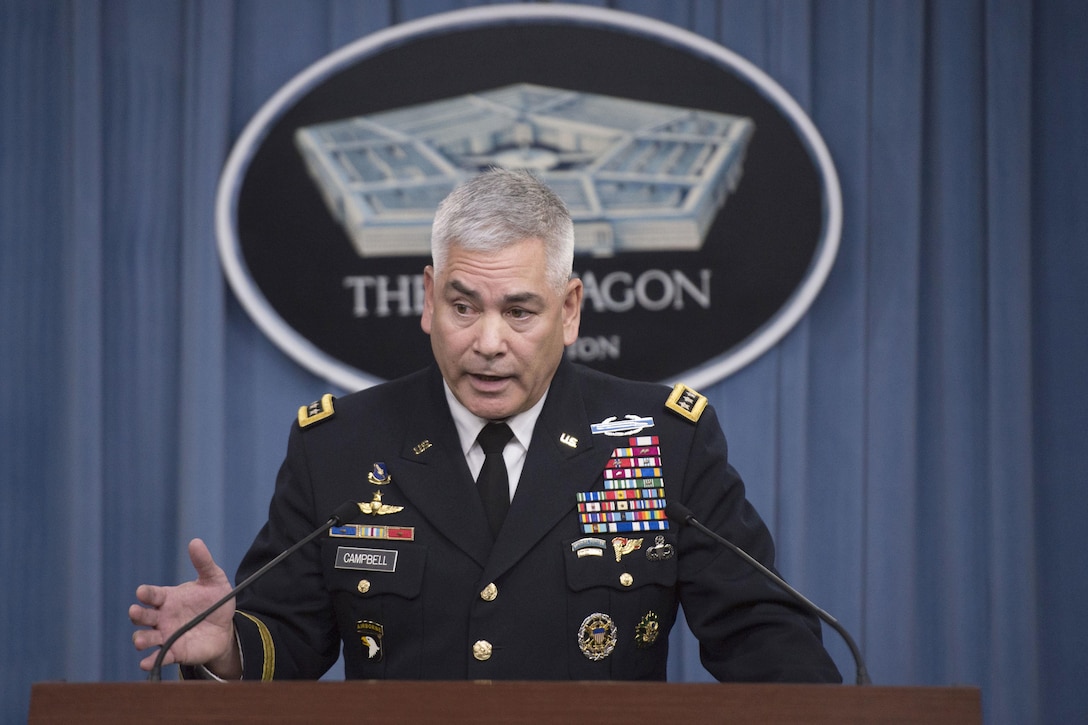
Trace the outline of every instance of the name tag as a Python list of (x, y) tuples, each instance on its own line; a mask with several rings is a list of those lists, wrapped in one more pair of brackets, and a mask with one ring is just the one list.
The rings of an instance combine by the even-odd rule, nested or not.
[(337, 550), (335, 568), (344, 569), (389, 572), (395, 572), (398, 553), (396, 550), (388, 550), (340, 546)]

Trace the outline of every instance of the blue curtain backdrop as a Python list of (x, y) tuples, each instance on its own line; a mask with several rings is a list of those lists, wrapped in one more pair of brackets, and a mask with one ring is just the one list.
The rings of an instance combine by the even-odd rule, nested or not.
[[(762, 67), (799, 101), (824, 135), (842, 179), (846, 213), (841, 252), (826, 287), (807, 316), (781, 343), (744, 370), (705, 391), (722, 414), (737, 464), (778, 541), (784, 574), (855, 633), (877, 684), (981, 686), (987, 723), (1066, 723), (1088, 718), (1088, 640), (1082, 612), (1088, 596), (1088, 400), (1084, 371), (1088, 369), (1088, 97), (1088, 14), (1080, 0), (689, 0), (589, 2), (661, 19), (713, 39)], [(287, 358), (258, 331), (224, 284), (213, 239), (213, 191), (230, 146), (259, 106), (291, 77), (328, 52), (383, 27), (475, 3), (446, 0), (159, 0), (1, 0), (0, 5), (0, 598), (0, 720), (23, 721), (34, 680), (140, 680), (126, 609), (138, 584), (192, 578), (184, 544), (199, 534), (232, 571), (262, 520), (294, 410), (330, 388)], [(705, 680), (692, 640), (683, 631), (674, 638), (673, 679)], [(830, 631), (826, 638), (844, 672), (852, 668), (845, 648)]]

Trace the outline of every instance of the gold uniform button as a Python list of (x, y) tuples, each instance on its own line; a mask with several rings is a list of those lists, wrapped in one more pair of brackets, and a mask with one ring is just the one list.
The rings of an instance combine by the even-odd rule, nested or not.
[(633, 576), (626, 572), (620, 575), (619, 580), (622, 586), (626, 587), (630, 587), (633, 583)]
[(497, 598), (498, 592), (497, 586), (493, 583), (489, 583), (480, 593), (480, 597), (485, 601), (489, 602), (493, 601)]
[(362, 594), (366, 594), (371, 588), (371, 584), (369, 580), (365, 579), (361, 579), (357, 584), (357, 588), (358, 592)]
[(473, 644), (473, 654), (474, 658), (481, 662), (488, 660), (492, 656), (493, 648), (492, 644), (485, 640), (479, 640)]

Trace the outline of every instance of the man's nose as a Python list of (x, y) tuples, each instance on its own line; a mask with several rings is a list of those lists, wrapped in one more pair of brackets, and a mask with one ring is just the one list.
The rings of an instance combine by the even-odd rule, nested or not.
[(477, 333), (475, 339), (475, 348), (478, 353), (488, 357), (493, 357), (506, 351), (506, 335), (508, 331), (506, 322), (502, 315), (497, 313), (488, 313), (481, 316), (477, 323)]

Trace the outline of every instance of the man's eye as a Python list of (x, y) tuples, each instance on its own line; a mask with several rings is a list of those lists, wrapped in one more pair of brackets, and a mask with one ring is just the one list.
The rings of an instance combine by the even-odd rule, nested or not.
[(453, 308), (456, 314), (461, 315), (467, 314), (469, 311), (468, 305), (461, 303), (454, 303)]
[(517, 320), (526, 319), (530, 314), (528, 311), (520, 308), (514, 308), (509, 311), (510, 316)]

